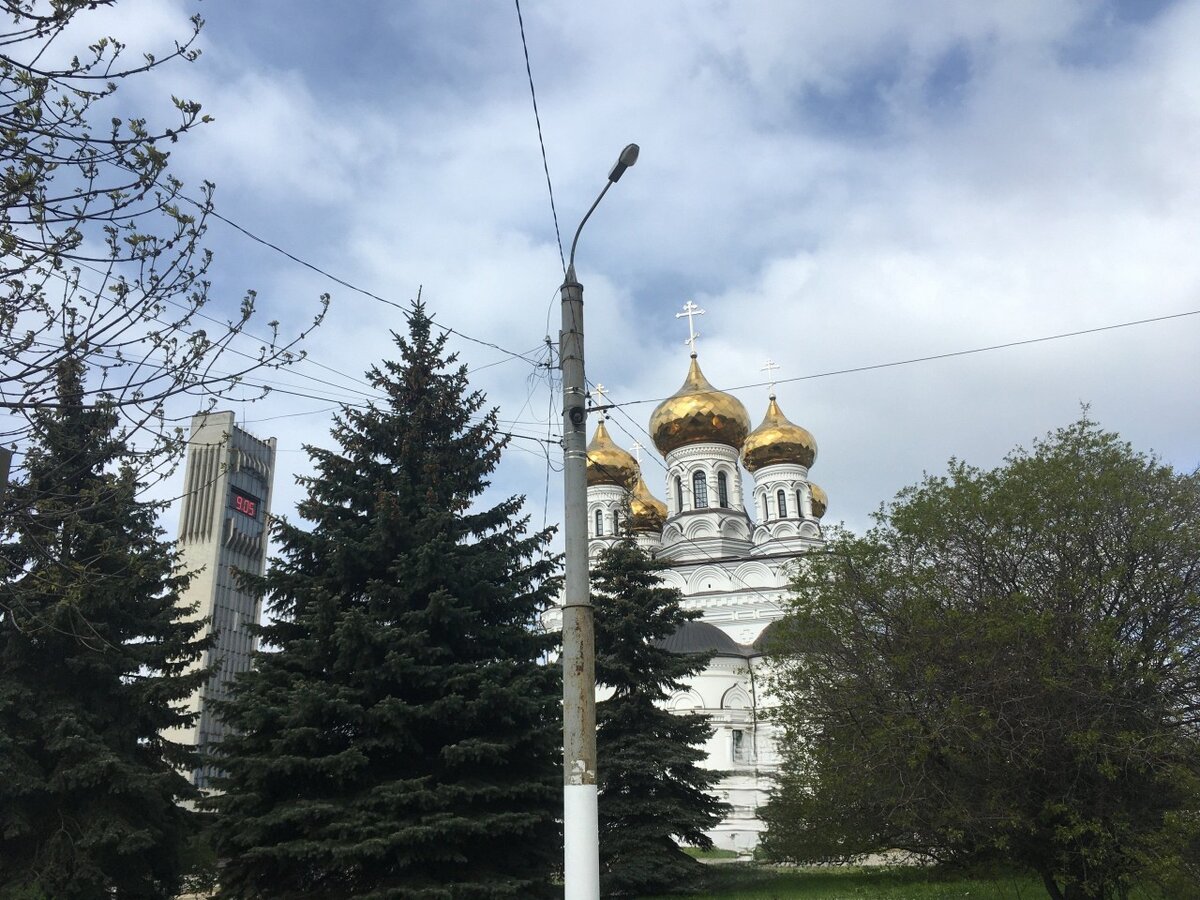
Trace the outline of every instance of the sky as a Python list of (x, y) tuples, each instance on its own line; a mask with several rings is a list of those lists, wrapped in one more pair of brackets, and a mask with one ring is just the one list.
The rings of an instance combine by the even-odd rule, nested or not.
[[(944, 470), (949, 457), (992, 468), (1013, 448), (1079, 418), (1083, 403), (1101, 425), (1186, 472), (1200, 464), (1200, 165), (1200, 2), (723, 2), (716, 0), (593, 3), (524, 0), (521, 11), (561, 241), (566, 247), (624, 145), (639, 143), (641, 158), (607, 194), (580, 238), (575, 267), (585, 288), (587, 378), (606, 387), (615, 441), (651, 445), (645, 429), (656, 402), (679, 389), (688, 367), (684, 302), (700, 305), (698, 358), (709, 381), (741, 398), (756, 426), (767, 406), (766, 360), (775, 361), (781, 409), (815, 436), (820, 451), (810, 475), (830, 496), (827, 521), (861, 531), (898, 489)], [(205, 17), (201, 58), (121, 87), (152, 119), (172, 94), (199, 100), (213, 121), (172, 148), (172, 170), (189, 184), (215, 182), (217, 212), (246, 231), (359, 288), (404, 307), (419, 292), (436, 322), (477, 340), (450, 339), (514, 438), (488, 496), (523, 494), (534, 527), (562, 519), (558, 380), (542, 364), (558, 334), (562, 267), (515, 3), (124, 0), (97, 19), (137, 50), (168, 47), (195, 11)], [(216, 303), (234, 305), (248, 287), (259, 294), (259, 334), (275, 319), (285, 332), (306, 330), (324, 291), (333, 295), (327, 320), (306, 339), (307, 361), (267, 378), (278, 390), (236, 411), (248, 430), (279, 441), (274, 512), (294, 519), (306, 442), (328, 447), (330, 418), (339, 401), (364, 401), (363, 370), (393, 353), (389, 329), (404, 330), (403, 311), (338, 283), (216, 220), (208, 232)], [(647, 483), (662, 498), (666, 471), (652, 448), (642, 454)]]

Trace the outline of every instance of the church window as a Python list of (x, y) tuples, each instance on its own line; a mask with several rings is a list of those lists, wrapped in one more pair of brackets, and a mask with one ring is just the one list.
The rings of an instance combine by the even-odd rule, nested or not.
[(595, 536), (599, 537), (603, 535), (603, 515), (601, 510), (597, 509), (595, 512)]
[(620, 512), (614, 510), (613, 517), (613, 535), (620, 535)]
[(787, 504), (785, 492), (782, 490), (777, 490), (777, 497), (778, 515), (780, 519), (787, 518)]
[(676, 513), (682, 512), (683, 508), (683, 491), (681, 478), (677, 476), (675, 479), (675, 497)]
[(795, 493), (796, 505), (796, 511), (797, 517), (803, 517), (803, 505), (801, 501), (801, 492), (798, 488)]
[(697, 471), (692, 475), (694, 507), (695, 509), (703, 508), (708, 506), (707, 486), (705, 475), (702, 471)]
[(726, 473), (722, 471), (718, 473), (717, 485), (718, 489), (718, 505), (723, 508), (729, 508), (728, 487), (728, 481)]
[(736, 764), (746, 764), (752, 762), (750, 750), (750, 743), (747, 739), (747, 732), (742, 729), (736, 729), (732, 731), (732, 739), (731, 754), (732, 762)]
[(763, 521), (765, 522), (769, 520), (769, 516), (768, 499), (765, 493), (762, 496), (762, 505)]

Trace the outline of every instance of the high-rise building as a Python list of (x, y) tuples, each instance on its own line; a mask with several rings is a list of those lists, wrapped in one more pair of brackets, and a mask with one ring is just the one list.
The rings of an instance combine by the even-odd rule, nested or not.
[[(212, 707), (212, 701), (224, 699), (233, 676), (247, 669), (257, 640), (246, 626), (260, 622), (261, 599), (239, 585), (238, 573), (263, 574), (267, 547), (267, 529), (275, 461), (275, 439), (261, 440), (236, 425), (234, 412), (201, 413), (193, 417), (188, 447), (178, 542), (183, 567), (196, 574), (179, 602), (193, 607), (192, 616), (208, 619), (206, 634), (212, 635), (212, 644), (198, 664), (211, 669), (209, 680), (187, 703), (197, 716), (191, 727), (171, 730), (166, 737), (205, 751), (222, 738), (225, 729)], [(196, 786), (206, 787), (213, 769), (207, 764), (191, 773)]]

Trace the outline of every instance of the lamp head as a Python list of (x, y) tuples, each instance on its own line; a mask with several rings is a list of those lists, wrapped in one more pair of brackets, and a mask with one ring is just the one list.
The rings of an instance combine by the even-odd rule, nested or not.
[(616, 183), (627, 169), (635, 164), (638, 158), (639, 152), (639, 146), (632, 142), (623, 149), (616, 163), (608, 176), (608, 180), (612, 183)]

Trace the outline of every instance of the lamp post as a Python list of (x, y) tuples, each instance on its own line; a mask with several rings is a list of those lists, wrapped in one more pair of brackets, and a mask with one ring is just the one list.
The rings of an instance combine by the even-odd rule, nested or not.
[(584, 225), (607, 191), (638, 158), (638, 145), (626, 145), (601, 192), (581, 221), (573, 240), (565, 280), (561, 287), (562, 325), (560, 336), (560, 362), (563, 380), (564, 516), (565, 561), (562, 631), (564, 743), (564, 876), (566, 900), (596, 900), (599, 896), (594, 640), (594, 616), (589, 591), (586, 501), (586, 386), (584, 364), (583, 287), (576, 279), (574, 260), (576, 246)]

